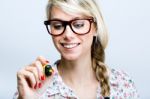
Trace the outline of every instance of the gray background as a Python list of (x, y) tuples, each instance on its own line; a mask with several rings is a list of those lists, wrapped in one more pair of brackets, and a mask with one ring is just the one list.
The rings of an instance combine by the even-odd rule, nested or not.
[[(43, 25), (43, 21), (46, 19), (45, 14), (45, 6), (48, 0), (1, 0), (0, 5), (0, 99), (11, 99), (13, 95), (16, 90), (16, 73), (19, 69), (35, 60), (36, 57), (40, 55), (44, 56), (52, 62), (52, 63), (59, 58), (59, 55), (55, 49), (52, 43), (51, 38), (47, 33), (45, 26)], [(150, 0), (101, 0), (100, 4), (102, 9), (103, 15), (108, 28), (110, 37), (109, 44), (106, 50), (106, 62), (110, 67), (114, 68), (121, 69), (129, 73), (134, 80), (140, 95), (142, 99), (150, 99), (150, 77), (148, 77), (150, 74), (149, 70), (150, 60), (150, 38), (149, 40), (150, 32), (150, 11), (149, 13), (150, 8), (149, 3), (150, 5)]]

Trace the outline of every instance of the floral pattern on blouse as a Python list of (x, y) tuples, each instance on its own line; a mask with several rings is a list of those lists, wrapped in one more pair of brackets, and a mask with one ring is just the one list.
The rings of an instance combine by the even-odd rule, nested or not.
[[(133, 81), (126, 73), (122, 71), (118, 71), (114, 69), (111, 69), (110, 80), (110, 88), (111, 90), (110, 99), (139, 99), (139, 94), (138, 96), (137, 91), (136, 89)], [(55, 73), (53, 77), (51, 82), (45, 91), (39, 98), (40, 99), (79, 99), (75, 94), (72, 89), (65, 84), (62, 79), (58, 72), (57, 68), (57, 64), (56, 62), (53, 66), (54, 70), (55, 68)], [(97, 89), (96, 94), (97, 92), (97, 98), (95, 99), (106, 99), (100, 94), (101, 90), (100, 85)], [(16, 92), (13, 98), (13, 99), (17, 99), (18, 95), (18, 92)]]

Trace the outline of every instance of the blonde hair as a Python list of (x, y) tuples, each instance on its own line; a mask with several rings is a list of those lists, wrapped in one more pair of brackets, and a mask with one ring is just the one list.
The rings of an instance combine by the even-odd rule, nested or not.
[(91, 53), (93, 64), (93, 70), (95, 71), (97, 80), (100, 82), (101, 90), (101, 94), (104, 96), (109, 96), (110, 94), (110, 89), (109, 80), (108, 69), (106, 65), (104, 63), (105, 54), (104, 50), (106, 47), (108, 42), (108, 38), (106, 26), (105, 26), (103, 18), (99, 8), (95, 0), (49, 0), (47, 7), (47, 18), (50, 19), (51, 15), (51, 10), (53, 6), (59, 7), (60, 8), (65, 12), (69, 14), (81, 14), (86, 16), (93, 17), (96, 23), (96, 27), (97, 35), (94, 37), (92, 45)]

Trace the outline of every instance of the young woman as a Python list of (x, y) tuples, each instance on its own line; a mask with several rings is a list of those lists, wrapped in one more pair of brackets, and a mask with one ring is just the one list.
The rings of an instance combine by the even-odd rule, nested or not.
[(134, 84), (131, 78), (125, 73), (121, 71), (116, 71), (118, 70), (108, 68), (104, 63), (105, 53), (104, 51), (106, 47), (108, 39), (107, 35), (107, 31), (99, 8), (94, 0), (49, 0), (47, 7), (47, 16), (48, 20), (44, 22), (49, 33), (52, 37), (54, 44), (56, 48), (59, 52), (62, 58), (56, 62), (52, 67), (54, 71), (51, 76), (45, 76), (44, 69), (44, 65), (49, 64), (48, 60), (41, 56), (40, 56), (31, 64), (18, 71), (17, 76), (18, 87), (18, 91), (13, 98), (26, 99), (36, 99), (40, 98), (45, 99), (102, 99), (110, 97), (110, 99), (137, 99), (138, 97)]

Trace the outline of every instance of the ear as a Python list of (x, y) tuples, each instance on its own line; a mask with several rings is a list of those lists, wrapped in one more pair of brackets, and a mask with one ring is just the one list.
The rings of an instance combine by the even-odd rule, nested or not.
[(97, 31), (95, 26), (93, 29), (93, 36), (97, 36)]

